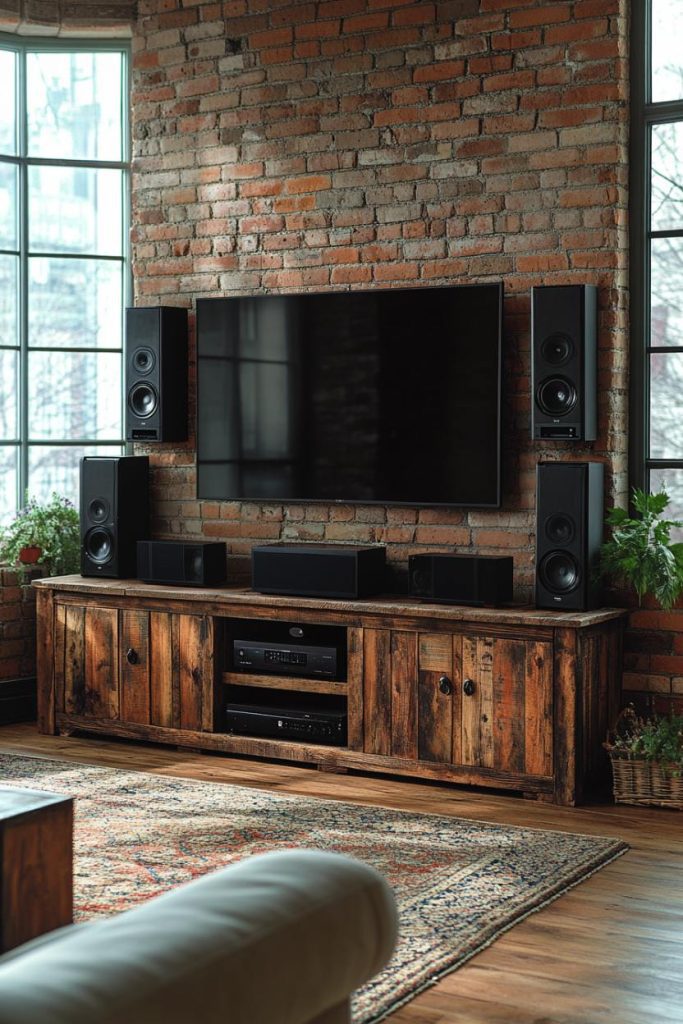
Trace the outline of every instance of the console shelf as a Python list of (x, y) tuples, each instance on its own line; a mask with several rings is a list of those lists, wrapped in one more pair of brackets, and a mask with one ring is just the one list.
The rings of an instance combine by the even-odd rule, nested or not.
[(245, 687), (253, 687), (310, 693), (327, 694), (346, 696), (348, 691), (346, 682), (323, 679), (315, 679), (290, 676), (262, 675), (240, 672), (224, 672), (222, 678), (224, 683), (234, 686)]
[[(490, 609), (426, 604), (395, 596), (351, 601), (265, 596), (246, 589), (185, 588), (74, 576), (36, 580), (38, 612), (38, 702), (40, 731), (120, 736), (241, 756), (253, 756), (516, 790), (564, 804), (578, 803), (604, 781), (609, 763), (601, 744), (619, 708), (624, 611), (615, 609), (568, 613), (521, 608)], [(346, 681), (235, 672), (227, 661), (226, 644), (232, 621), (245, 619), (337, 627), (346, 639)], [(226, 688), (237, 694), (242, 686), (305, 693), (307, 700), (345, 698), (349, 739), (346, 747), (232, 735), (224, 731)]]

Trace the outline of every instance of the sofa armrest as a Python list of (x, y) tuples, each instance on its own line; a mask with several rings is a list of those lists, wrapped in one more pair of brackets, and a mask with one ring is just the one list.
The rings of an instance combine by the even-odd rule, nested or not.
[(377, 972), (387, 961), (395, 944), (397, 926), (394, 898), (385, 880), (369, 866), (339, 855), (294, 849), (254, 857), (201, 878), (124, 913), (86, 927), (59, 930), (52, 942), (44, 940), (0, 963), (0, 1024), (192, 1024), (305, 1024), (346, 1001), (350, 993)]

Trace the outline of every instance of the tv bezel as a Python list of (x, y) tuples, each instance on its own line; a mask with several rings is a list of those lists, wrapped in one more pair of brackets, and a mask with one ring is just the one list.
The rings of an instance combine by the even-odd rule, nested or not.
[(196, 495), (198, 501), (234, 502), (267, 505), (279, 505), (368, 506), (413, 508), (474, 509), (497, 509), (502, 507), (502, 360), (504, 282), (499, 280), (489, 282), (461, 283), (395, 288), (333, 289), (302, 291), (274, 290), (263, 292), (199, 297), (196, 301), (196, 362), (197, 368), (195, 433), (197, 470), (199, 466), (199, 412), (201, 400), (199, 377), (199, 332), (200, 306), (218, 301), (280, 297), (294, 299), (303, 297), (348, 294), (374, 294), (378, 292), (415, 291), (498, 289), (498, 334), (496, 349), (498, 369), (496, 387), (497, 426), (496, 439), (496, 502), (433, 502), (414, 500), (392, 500), (345, 498), (253, 497), (243, 496), (206, 497), (199, 494), (199, 474), (197, 471)]

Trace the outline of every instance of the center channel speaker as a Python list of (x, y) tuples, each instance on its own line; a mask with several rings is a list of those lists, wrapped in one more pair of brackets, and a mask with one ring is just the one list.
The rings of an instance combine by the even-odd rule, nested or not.
[(188, 338), (187, 309), (178, 307), (142, 307), (126, 309), (126, 440), (161, 442), (186, 440), (188, 431), (187, 420)]
[(409, 556), (409, 584), (410, 594), (427, 601), (480, 606), (494, 606), (511, 602), (513, 597), (513, 558), (508, 556), (459, 555), (447, 553), (426, 554)]
[(86, 457), (81, 460), (80, 487), (81, 575), (117, 578), (136, 578), (136, 541), (149, 537), (149, 461), (147, 457)]
[(597, 288), (589, 284), (532, 287), (532, 438), (537, 439), (576, 440), (592, 441), (597, 437)]
[(168, 583), (176, 585), (215, 586), (225, 584), (227, 577), (227, 564), (226, 547), (223, 542), (195, 542), (144, 540), (137, 543), (137, 577), (149, 583)]
[(263, 593), (350, 599), (362, 598), (379, 593), (385, 589), (386, 550), (384, 546), (357, 546), (341, 544), (273, 544), (254, 547), (252, 551), (252, 586), (254, 590)]
[(594, 574), (603, 536), (604, 465), (597, 462), (540, 462), (537, 468), (536, 606), (542, 609), (587, 610), (598, 606), (599, 596)]

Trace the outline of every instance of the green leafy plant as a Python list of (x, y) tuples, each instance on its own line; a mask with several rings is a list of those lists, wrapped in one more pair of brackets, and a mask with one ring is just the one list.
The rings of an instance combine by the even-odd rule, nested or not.
[(629, 705), (621, 714), (614, 732), (610, 737), (607, 746), (613, 756), (646, 761), (656, 763), (673, 775), (680, 775), (683, 768), (683, 715), (657, 716), (645, 719), (637, 715), (633, 706)]
[(646, 593), (652, 595), (663, 609), (670, 609), (683, 591), (683, 543), (670, 543), (671, 528), (683, 526), (682, 522), (660, 518), (670, 501), (667, 493), (648, 494), (641, 490), (633, 489), (633, 505), (638, 518), (631, 518), (626, 510), (619, 508), (610, 509), (605, 521), (612, 529), (611, 538), (602, 545), (599, 571), (601, 576), (611, 578), (618, 584), (632, 585), (638, 596), (639, 604)]
[(13, 565), (17, 564), (25, 572), (20, 562), (20, 553), (24, 547), (37, 546), (42, 550), (37, 562), (46, 566), (50, 575), (59, 575), (77, 572), (79, 568), (80, 550), (79, 516), (72, 502), (54, 492), (49, 502), (42, 504), (32, 498), (0, 535), (0, 560)]

